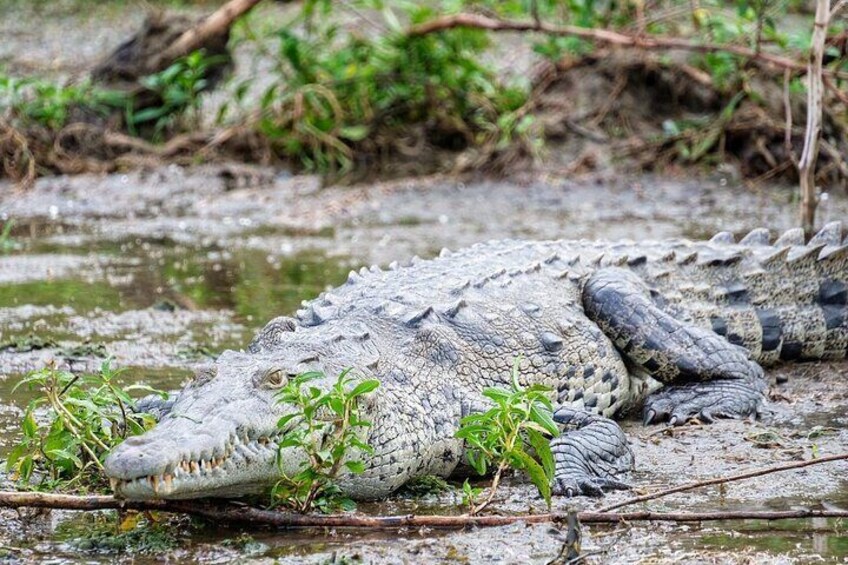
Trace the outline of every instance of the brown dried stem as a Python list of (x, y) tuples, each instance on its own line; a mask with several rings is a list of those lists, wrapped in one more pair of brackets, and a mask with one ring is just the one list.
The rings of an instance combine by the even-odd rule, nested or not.
[[(243, 506), (228, 502), (188, 501), (124, 501), (107, 495), (82, 496), (29, 492), (16, 492), (0, 491), (0, 507), (18, 508), (30, 507), (64, 509), (88, 511), (108, 509), (173, 512), (199, 516), (219, 522), (260, 524), (283, 528), (347, 528), (380, 529), (415, 528), (425, 527), (449, 529), (506, 525), (518, 522), (533, 523), (559, 522), (567, 520), (567, 513), (554, 513), (501, 516), (437, 515), (365, 516), (352, 514), (328, 515), (288, 513)], [(799, 510), (774, 511), (665, 512), (644, 511), (623, 513), (597, 512), (580, 512), (577, 517), (584, 523), (610, 523), (646, 521), (693, 522), (724, 520), (754, 519), (773, 520), (793, 518), (847, 518), (848, 511), (803, 509)]]
[(688, 483), (630, 499), (601, 508), (598, 512), (606, 512), (633, 504), (663, 497), (672, 494), (712, 485), (727, 483), (761, 476), (787, 470), (796, 469), (841, 460), (848, 460), (848, 452), (810, 460), (787, 463), (728, 476), (693, 482)]
[[(472, 28), (493, 31), (539, 32), (551, 35), (570, 36), (615, 46), (645, 50), (680, 50), (705, 53), (725, 52), (737, 55), (763, 66), (781, 70), (786, 69), (799, 73), (804, 73), (808, 70), (806, 64), (790, 58), (737, 45), (693, 41), (681, 38), (660, 36), (634, 35), (625, 34), (606, 29), (586, 28), (568, 25), (556, 26), (544, 22), (504, 20), (479, 14), (461, 13), (437, 18), (430, 21), (410, 27), (406, 34), (411, 37), (421, 36), (455, 28)], [(848, 72), (824, 69), (823, 74), (848, 79)]]

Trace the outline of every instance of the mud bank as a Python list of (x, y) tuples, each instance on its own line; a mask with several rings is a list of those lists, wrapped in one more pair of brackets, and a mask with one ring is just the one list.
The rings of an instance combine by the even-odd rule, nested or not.
[[(595, 177), (578, 181), (549, 177), (524, 177), (502, 182), (437, 178), (322, 190), (316, 178), (293, 176), (266, 168), (240, 167), (161, 168), (122, 175), (41, 179), (33, 190), (22, 194), (0, 185), (0, 217), (14, 220), (11, 252), (0, 257), (0, 455), (15, 438), (17, 418), (28, 400), (26, 392), (11, 392), (16, 379), (47, 356), (76, 368), (97, 366), (107, 354), (130, 369), (129, 378), (175, 387), (197, 366), (226, 348), (244, 347), (253, 332), (273, 315), (293, 312), (301, 300), (343, 280), (350, 268), (436, 254), (443, 247), (457, 248), (490, 238), (624, 238), (703, 237), (721, 229), (741, 233), (761, 225), (780, 230), (794, 225), (796, 210), (791, 191), (773, 187), (758, 193), (734, 185), (727, 179), (697, 180)], [(175, 560), (191, 562), (430, 563), (547, 563), (559, 553), (563, 535), (548, 525), (519, 525), (463, 532), (407, 531), (383, 534), (336, 531), (280, 532), (221, 529), (211, 525), (174, 525), (175, 538), (162, 555), (116, 553), (94, 548), (86, 536), (92, 518), (64, 512), (21, 519), (9, 512), (0, 514), (0, 560), (72, 562), (82, 554), (92, 562)], [(623, 422), (638, 460), (633, 482), (636, 492), (844, 450), (848, 442), (848, 363), (822, 363), (784, 367), (770, 372), (772, 401), (765, 417), (755, 423), (727, 421), (666, 431), (630, 420)], [(668, 524), (584, 528), (583, 549), (590, 563), (663, 562), (843, 562), (848, 556), (848, 534), (843, 523), (805, 521), (747, 522), (681, 526)], [(848, 505), (848, 464), (834, 463), (669, 497), (637, 507), (661, 510), (783, 509)], [(418, 499), (398, 496), (382, 503), (359, 505), (367, 513), (457, 513), (460, 496), (455, 491)], [(529, 484), (514, 479), (502, 491), (493, 509), (504, 514), (544, 510)], [(630, 496), (613, 492), (603, 500), (556, 500), (556, 508), (592, 509)], [(848, 218), (848, 201), (833, 195), (823, 211), (824, 219)]]

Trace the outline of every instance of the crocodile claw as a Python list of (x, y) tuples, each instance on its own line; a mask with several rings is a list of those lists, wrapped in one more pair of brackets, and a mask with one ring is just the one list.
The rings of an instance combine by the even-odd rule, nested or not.
[(762, 385), (743, 381), (718, 380), (712, 381), (668, 387), (652, 395), (646, 400), (643, 412), (643, 421), (645, 425), (661, 422), (667, 420), (670, 425), (679, 426), (693, 419), (706, 424), (713, 423), (716, 418), (743, 418), (760, 415), (764, 400)]
[(583, 496), (602, 497), (604, 490), (628, 490), (632, 488), (629, 484), (609, 478), (594, 477), (586, 476), (574, 478), (556, 478), (552, 487), (553, 494), (569, 497)]

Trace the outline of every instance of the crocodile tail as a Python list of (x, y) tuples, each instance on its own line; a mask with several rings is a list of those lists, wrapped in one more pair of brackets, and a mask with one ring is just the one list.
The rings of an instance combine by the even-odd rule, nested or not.
[(739, 273), (746, 286), (750, 303), (759, 326), (758, 338), (752, 346), (745, 344), (762, 364), (771, 364), (780, 361), (845, 358), (848, 354), (848, 240), (844, 239), (841, 222), (834, 222), (827, 225), (806, 243), (800, 228), (784, 233), (773, 245), (769, 245), (767, 232), (764, 240), (761, 230), (756, 230), (741, 240), (739, 244), (752, 248), (752, 259)]
[(668, 303), (667, 309), (723, 336), (732, 343), (746, 348), (754, 359), (764, 365), (793, 360), (838, 359), (848, 356), (848, 241), (844, 238), (841, 222), (829, 223), (807, 242), (801, 229), (790, 230), (772, 242), (768, 230), (756, 229), (736, 243), (731, 233), (717, 234), (708, 244), (672, 253), (666, 262), (642, 268)]

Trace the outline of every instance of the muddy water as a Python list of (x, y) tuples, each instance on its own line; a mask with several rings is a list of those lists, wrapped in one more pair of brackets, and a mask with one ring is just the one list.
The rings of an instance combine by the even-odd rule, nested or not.
[[(0, 455), (16, 440), (17, 420), (32, 393), (13, 387), (19, 377), (50, 358), (77, 370), (96, 368), (108, 355), (128, 371), (124, 377), (166, 388), (177, 386), (197, 367), (227, 348), (243, 348), (254, 331), (273, 315), (290, 313), (305, 299), (343, 280), (350, 268), (436, 254), (444, 246), (454, 248), (493, 238), (621, 238), (702, 237), (724, 229), (740, 234), (761, 224), (780, 230), (793, 225), (795, 208), (791, 191), (775, 188), (752, 192), (720, 177), (703, 180), (591, 178), (577, 182), (549, 176), (516, 178), (508, 182), (466, 181), (438, 178), (351, 188), (321, 188), (317, 179), (240, 166), (184, 170), (174, 167), (121, 175), (44, 179), (32, 191), (20, 194), (0, 185), (0, 219), (16, 224), (0, 258)], [(0, 559), (71, 562), (82, 556), (93, 562), (173, 560), (216, 563), (249, 560), (276, 562), (545, 563), (557, 556), (563, 534), (545, 525), (523, 525), (464, 532), (404, 531), (377, 534), (345, 531), (272, 532), (180, 523), (165, 527), (166, 539), (134, 540), (131, 553), (90, 537), (104, 525), (104, 518), (61, 512), (22, 520), (12, 513), (0, 514)], [(773, 402), (767, 415), (757, 423), (725, 422), (664, 433), (629, 420), (623, 422), (637, 456), (636, 487), (650, 489), (787, 461), (840, 452), (848, 445), (848, 364), (824, 363), (782, 368), (771, 372)], [(848, 558), (848, 532), (836, 521), (747, 521), (684, 526), (661, 524), (585, 528), (583, 546), (589, 562), (841, 562)], [(659, 510), (782, 509), (801, 507), (848, 507), (848, 465), (836, 463), (668, 497), (644, 507)], [(418, 499), (400, 496), (358, 509), (369, 514), (458, 512), (459, 494), (450, 492)], [(516, 480), (504, 488), (494, 510), (507, 513), (544, 510), (529, 485)], [(848, 218), (848, 203), (841, 195), (829, 195), (825, 219)], [(597, 508), (596, 500), (557, 501), (555, 507)], [(615, 492), (605, 503), (629, 496)]]

